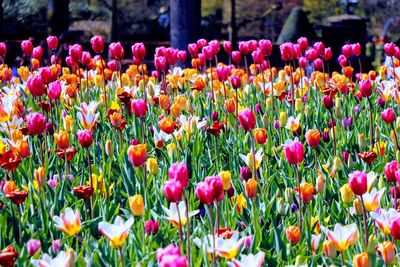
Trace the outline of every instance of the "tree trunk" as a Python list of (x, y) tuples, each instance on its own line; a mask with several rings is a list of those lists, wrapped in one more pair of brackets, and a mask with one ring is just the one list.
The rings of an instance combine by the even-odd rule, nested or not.
[(237, 47), (237, 38), (238, 32), (236, 18), (236, 0), (231, 0), (231, 36), (231, 40), (230, 40), (234, 49), (238, 48)]
[(50, 34), (57, 36), (59, 36), (64, 32), (68, 30), (69, 26), (70, 19), (69, 14), (69, 0), (49, 0), (48, 25), (49, 30), (50, 28)]
[(170, 0), (170, 36), (171, 46), (183, 50), (187, 50), (188, 44), (196, 41), (199, 36), (200, 29), (201, 9), (201, 0)]
[(119, 35), (118, 16), (118, 2), (117, 0), (113, 0), (112, 3), (112, 15), (111, 32), (110, 41), (115, 41), (119, 40)]

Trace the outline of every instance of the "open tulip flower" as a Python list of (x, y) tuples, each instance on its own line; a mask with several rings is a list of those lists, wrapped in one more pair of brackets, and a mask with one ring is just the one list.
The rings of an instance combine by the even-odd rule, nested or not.
[[(400, 265), (400, 149), (399, 140), (400, 118), (400, 48), (394, 43), (379, 40), (376, 44), (385, 54), (385, 64), (363, 65), (366, 50), (363, 43), (347, 43), (340, 47), (329, 47), (323, 42), (300, 37), (296, 42), (285, 42), (279, 46), (268, 40), (226, 41), (201, 39), (189, 44), (180, 44), (179, 49), (167, 46), (154, 47), (141, 42), (107, 44), (104, 36), (97, 35), (68, 47), (54, 35), (45, 39), (25, 40), (15, 46), (15, 42), (0, 41), (0, 177), (0, 216), (1, 266), (126, 266), (269, 266), (320, 265), (365, 266)], [(24, 56), (21, 66), (9, 61), (16, 53)], [(59, 48), (66, 50), (66, 55), (57, 52)]]
[(123, 246), (128, 236), (130, 230), (134, 222), (132, 217), (125, 222), (123, 220), (120, 216), (117, 216), (113, 224), (108, 223), (103, 221), (99, 223), (98, 228), (99, 232), (105, 236), (110, 242), (111, 246), (114, 248), (119, 248)]

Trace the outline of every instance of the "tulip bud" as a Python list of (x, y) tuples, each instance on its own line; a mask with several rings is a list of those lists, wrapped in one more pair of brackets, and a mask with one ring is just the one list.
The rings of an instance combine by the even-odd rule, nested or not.
[(105, 147), (105, 151), (107, 156), (112, 157), (113, 155), (113, 147), (112, 143), (110, 139), (107, 139)]
[(226, 191), (230, 189), (231, 187), (231, 173), (228, 171), (223, 171), (219, 173), (219, 175), (221, 178), (223, 185), (224, 190)]
[(277, 201), (276, 205), (276, 209), (278, 213), (278, 214), (283, 215), (285, 214), (285, 210), (284, 203), (282, 199), (283, 198), (278, 198)]
[(291, 244), (297, 244), (300, 240), (300, 228), (296, 226), (289, 226), (286, 230), (286, 236), (288, 240)]
[(27, 250), (30, 257), (34, 256), (41, 248), (41, 244), (40, 240), (32, 239), (30, 239), (27, 243)]
[(144, 203), (143, 197), (139, 194), (132, 196), (128, 198), (128, 200), (131, 211), (134, 216), (143, 216), (145, 212)]
[(363, 211), (361, 200), (359, 198), (355, 198), (357, 199), (354, 199), (353, 203), (353, 207), (354, 209), (355, 215), (361, 215)]
[(316, 188), (318, 193), (321, 193), (323, 191), (325, 184), (325, 180), (322, 174), (318, 175), (318, 176), (316, 180)]
[(367, 252), (365, 252), (358, 254), (354, 255), (353, 260), (353, 267), (370, 267), (371, 265), (369, 258), (369, 256)]
[(330, 240), (325, 240), (323, 243), (323, 251), (326, 256), (332, 259), (336, 258), (337, 256), (337, 251), (334, 246), (333, 242)]
[(163, 189), (164, 194), (168, 201), (171, 202), (177, 203), (178, 202), (182, 199), (183, 191), (182, 185), (181, 185), (179, 181), (175, 180), (168, 180), (164, 182)]
[(266, 114), (265, 113), (262, 117), (263, 126), (266, 127), (268, 126), (268, 115)]
[(293, 196), (292, 189), (290, 188), (286, 188), (284, 193), (285, 199), (287, 203), (292, 203), (293, 201)]
[(364, 134), (359, 134), (358, 139), (358, 143), (360, 151), (363, 151), (364, 150), (366, 146), (366, 142)]
[(248, 198), (255, 198), (257, 195), (257, 181), (253, 178), (252, 178), (247, 181), (244, 181), (245, 191)]
[(296, 98), (295, 103), (295, 111), (297, 112), (301, 112), (302, 108), (303, 105), (302, 100), (301, 98)]
[(280, 112), (279, 121), (280, 126), (283, 127), (286, 125), (287, 120), (287, 116), (286, 112)]
[(55, 239), (57, 240), (53, 240), (52, 243), (52, 250), (54, 254), (58, 254), (58, 253), (61, 249), (61, 240), (59, 239)]
[(159, 171), (158, 166), (158, 162), (156, 158), (148, 158), (146, 162), (146, 168), (148, 173), (156, 175)]
[(384, 241), (384, 242), (378, 245), (377, 251), (378, 253), (382, 258), (385, 264), (388, 265), (394, 264), (397, 260), (396, 255), (396, 251), (395, 246), (392, 242), (388, 241)]

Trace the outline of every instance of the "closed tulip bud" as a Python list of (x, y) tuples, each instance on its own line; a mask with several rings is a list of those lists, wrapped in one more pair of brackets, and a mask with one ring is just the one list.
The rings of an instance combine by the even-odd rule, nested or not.
[(40, 240), (32, 239), (30, 239), (27, 243), (27, 250), (30, 257), (34, 256), (41, 248), (41, 244)]
[(285, 208), (284, 203), (281, 197), (280, 196), (277, 200), (276, 205), (276, 209), (278, 213), (278, 214), (283, 215), (285, 214)]
[(166, 146), (166, 147), (169, 158), (172, 159), (177, 156), (177, 149), (175, 143), (171, 143)]
[(246, 109), (239, 111), (238, 116), (240, 123), (242, 127), (245, 131), (249, 131), (253, 129), (256, 125), (256, 120), (254, 112), (251, 109), (247, 108)]
[(45, 131), (46, 127), (46, 120), (44, 115), (40, 113), (36, 112), (32, 112), (34, 113), (30, 113), (26, 118), (26, 122), (27, 121), (29, 133), (33, 135), (39, 135), (43, 133)]
[(398, 162), (396, 161), (392, 161), (387, 163), (386, 164), (384, 168), (384, 173), (389, 183), (390, 182), (396, 182), (396, 178), (395, 174), (399, 167)]
[(290, 226), (286, 229), (285, 233), (288, 240), (291, 244), (297, 244), (300, 240), (301, 235), (300, 230), (300, 228), (296, 226)]
[(285, 112), (280, 112), (279, 121), (280, 126), (283, 127), (286, 125), (287, 119), (287, 113)]
[(74, 122), (73, 119), (74, 118), (70, 115), (68, 115), (64, 118), (63, 123), (64, 125), (63, 126), (65, 131), (70, 132), (72, 131)]
[(353, 199), (354, 195), (353, 191), (351, 189), (349, 184), (347, 183), (346, 183), (339, 189), (340, 195), (341, 193), (341, 198), (342, 202), (347, 203), (351, 203)]
[(302, 99), (300, 98), (296, 98), (295, 103), (295, 111), (297, 112), (301, 112), (303, 106)]
[(52, 245), (52, 250), (54, 254), (58, 254), (58, 253), (61, 249), (61, 240), (59, 239), (55, 239), (57, 240), (53, 240)]
[(110, 139), (107, 139), (105, 147), (105, 151), (107, 156), (112, 157), (113, 155), (113, 147), (112, 143)]
[(338, 171), (342, 170), (343, 168), (342, 162), (341, 162), (340, 158), (336, 156), (334, 159), (334, 161), (333, 165), (335, 170)]
[(223, 189), (226, 191), (230, 189), (231, 187), (231, 173), (228, 171), (223, 171), (219, 173), (219, 175), (221, 178), (223, 185)]
[(305, 117), (308, 117), (309, 111), (309, 107), (310, 109), (309, 105), (306, 105), (304, 111)]
[(245, 181), (246, 181), (251, 178), (252, 174), (252, 170), (248, 167), (241, 167), (240, 170), (240, 178)]
[(37, 182), (42, 189), (46, 184), (47, 180), (46, 181), (45, 168), (41, 166), (37, 169), (34, 170), (34, 175)]
[(354, 255), (353, 260), (353, 266), (356, 267), (370, 267), (371, 265), (369, 258), (369, 256), (367, 252), (365, 252), (358, 254)]
[(146, 162), (146, 168), (148, 173), (156, 175), (159, 171), (158, 166), (158, 162), (156, 158), (148, 158)]
[(293, 196), (292, 189), (290, 188), (286, 188), (284, 193), (285, 199), (287, 203), (292, 203), (293, 201)]
[(27, 81), (26, 87), (27, 87), (32, 96), (37, 97), (38, 97), (42, 96), (45, 92), (45, 85), (43, 80), (41, 76), (39, 75), (35, 76), (30, 76)]
[(129, 206), (133, 215), (136, 216), (143, 216), (145, 212), (144, 202), (143, 197), (139, 194), (129, 197), (128, 202), (129, 202)]
[(389, 124), (392, 124), (395, 120), (395, 116), (394, 112), (392, 108), (389, 108), (385, 109), (385, 110), (381, 112), (381, 116), (384, 121)]
[(390, 43), (386, 43), (384, 46), (384, 50), (387, 56), (391, 57), (394, 56), (395, 52), (396, 45), (392, 42)]
[(262, 128), (257, 128), (253, 130), (254, 137), (255, 141), (259, 144), (264, 144), (266, 142), (267, 138), (267, 134), (266, 129)]
[(325, 180), (322, 174), (318, 175), (318, 176), (316, 180), (316, 189), (318, 193), (321, 193), (323, 191), (325, 184)]
[(352, 44), (352, 51), (353, 55), (358, 56), (362, 55), (361, 54), (361, 47), (360, 43), (354, 43), (356, 44)]
[(253, 178), (252, 178), (247, 181), (244, 181), (246, 196), (249, 198), (255, 198), (257, 195), (257, 181)]
[(24, 40), (23, 42), (22, 40), (21, 47), (22, 51), (24, 55), (29, 56), (31, 56), (33, 51), (33, 46), (30, 40)]
[(169, 202), (174, 202), (174, 203), (178, 202), (182, 199), (183, 191), (182, 185), (181, 185), (179, 181), (175, 180), (167, 180), (166, 182), (165, 180), (163, 187), (163, 191), (165, 196)]
[(78, 141), (82, 147), (86, 148), (90, 147), (93, 142), (93, 132), (90, 130), (81, 130), (79, 131), (78, 131), (76, 135), (77, 135)]
[(242, 57), (240, 52), (238, 51), (234, 51), (231, 53), (232, 61), (238, 65), (242, 61)]
[(48, 95), (49, 99), (54, 100), (59, 99), (61, 94), (62, 89), (61, 87), (61, 83), (60, 81), (57, 81), (50, 83), (48, 89)]
[(265, 113), (262, 117), (262, 122), (265, 128), (266, 127), (268, 126), (268, 115), (266, 114)]
[(361, 200), (359, 198), (355, 198), (353, 202), (353, 208), (356, 215), (361, 215), (363, 211), (362, 204)]
[(396, 263), (397, 260), (396, 255), (396, 251), (395, 246), (392, 242), (388, 241), (384, 241), (384, 242), (378, 245), (377, 251), (378, 253), (382, 258), (385, 264), (388, 265)]
[(4, 58), (6, 56), (7, 48), (6, 44), (3, 42), (1, 42), (0, 45), (0, 57)]
[(104, 40), (102, 36), (96, 35), (90, 39), (91, 46), (93, 50), (96, 54), (99, 54), (103, 52), (104, 48)]
[(364, 134), (359, 134), (358, 139), (358, 145), (360, 150), (362, 151), (364, 150), (366, 146), (366, 142)]
[(323, 105), (324, 103), (325, 108), (330, 109), (334, 106), (334, 104), (333, 97), (332, 97), (328, 95), (324, 95), (322, 99)]
[(141, 61), (145, 58), (146, 53), (146, 49), (144, 44), (142, 43), (135, 43), (131, 48), (133, 56)]
[(337, 256), (337, 250), (336, 250), (334, 245), (332, 241), (330, 240), (325, 240), (323, 243), (323, 251), (326, 256), (332, 259), (336, 258)]
[(109, 53), (111, 58), (114, 59), (120, 60), (124, 58), (124, 50), (120, 42), (116, 42), (118, 43), (111, 43), (109, 46)]
[(301, 198), (305, 203), (312, 201), (313, 197), (316, 192), (316, 191), (312, 184), (307, 182), (303, 182), (300, 184), (300, 188), (295, 188), (295, 191), (298, 191)]
[(232, 51), (232, 43), (229, 41), (224, 41), (223, 45), (224, 51), (228, 54), (230, 54)]

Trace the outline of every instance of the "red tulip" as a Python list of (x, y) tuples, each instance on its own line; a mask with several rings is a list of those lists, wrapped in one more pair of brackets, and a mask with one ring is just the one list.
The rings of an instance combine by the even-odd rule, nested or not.
[(104, 40), (102, 36), (96, 35), (90, 39), (91, 46), (93, 50), (96, 54), (99, 54), (103, 52), (104, 48)]
[(388, 108), (386, 109), (381, 112), (381, 116), (384, 121), (389, 124), (393, 123), (395, 120), (395, 116), (394, 112), (392, 108)]
[(302, 162), (304, 157), (304, 150), (303, 145), (301, 142), (297, 141), (297, 137), (295, 140), (296, 141), (289, 141), (288, 143), (284, 144), (284, 153), (286, 158), (290, 164), (294, 165), (298, 164)]
[(393, 221), (392, 222), (389, 226), (392, 237), (395, 240), (399, 240), (400, 238), (400, 218), (398, 218)]
[(38, 135), (42, 134), (45, 130), (46, 126), (46, 120), (44, 115), (40, 113), (36, 112), (32, 112), (34, 113), (30, 113), (26, 118), (26, 122), (27, 121), (29, 133), (34, 135)]
[(78, 141), (82, 147), (86, 148), (90, 147), (93, 142), (93, 132), (90, 130), (81, 130), (77, 132), (77, 135)]
[(183, 188), (179, 181), (177, 180), (168, 180), (164, 182), (163, 189), (164, 194), (169, 202), (179, 202), (182, 198), (183, 192)]
[(357, 195), (362, 195), (367, 192), (367, 175), (365, 172), (359, 171), (355, 171), (349, 174), (348, 182), (353, 193)]
[(322, 99), (323, 105), (324, 103), (325, 108), (329, 109), (333, 108), (334, 104), (333, 97), (328, 95), (324, 95)]
[(195, 192), (196, 197), (200, 200), (201, 203), (208, 205), (212, 204), (214, 200), (214, 197), (212, 193), (210, 188), (206, 182), (199, 182), (196, 187)]
[(256, 125), (256, 120), (254, 112), (251, 109), (247, 108), (246, 109), (239, 111), (238, 116), (240, 123), (242, 127), (245, 131), (249, 131), (253, 129)]
[(240, 88), (241, 86), (241, 80), (239, 76), (234, 75), (230, 77), (230, 81), (233, 88), (236, 89)]
[(300, 57), (299, 60), (299, 67), (302, 68), (306, 68), (307, 66), (307, 59), (304, 57)]

